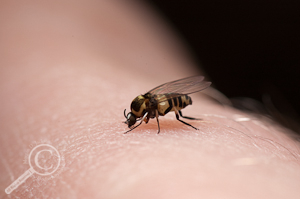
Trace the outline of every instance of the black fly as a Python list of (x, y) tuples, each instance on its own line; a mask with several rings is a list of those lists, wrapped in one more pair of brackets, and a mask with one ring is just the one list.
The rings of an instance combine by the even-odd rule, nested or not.
[[(193, 76), (166, 83), (159, 86), (151, 90), (145, 94), (137, 96), (131, 103), (131, 111), (126, 116), (126, 108), (124, 111), (124, 115), (126, 119), (124, 123), (128, 124), (129, 129), (126, 133), (131, 131), (143, 123), (144, 120), (147, 124), (150, 119), (156, 118), (158, 125), (158, 134), (160, 131), (160, 129), (158, 117), (166, 115), (169, 111), (174, 111), (176, 116), (177, 120), (197, 130), (197, 128), (179, 119), (179, 115), (183, 118), (194, 120), (199, 120), (195, 118), (183, 116), (181, 110), (187, 106), (192, 104), (192, 100), (188, 95), (205, 89), (211, 85), (211, 82), (204, 81), (204, 76)], [(137, 121), (140, 121), (139, 125), (133, 126)]]

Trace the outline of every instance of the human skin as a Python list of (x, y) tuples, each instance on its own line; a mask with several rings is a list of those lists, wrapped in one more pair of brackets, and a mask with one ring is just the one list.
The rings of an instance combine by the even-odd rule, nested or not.
[[(157, 124), (155, 119), (126, 134), (127, 129), (123, 112), (125, 108), (129, 111), (131, 101), (137, 96), (165, 82), (201, 73), (196, 70), (184, 46), (147, 6), (135, 2), (115, 1), (56, 1), (38, 2), (33, 1), (19, 2), (7, 1), (0, 8), (0, 55), (0, 158), (0, 198), (206, 198), (298, 198), (300, 185), (299, 154), (299, 145), (288, 131), (264, 117), (254, 116), (218, 103), (202, 94), (192, 94), (193, 104), (184, 109), (182, 114), (203, 119), (198, 121), (183, 120), (200, 129), (196, 130), (177, 121), (174, 112), (159, 118), (161, 131), (157, 135)], [(60, 167), (52, 179), (34, 174), (9, 195), (3, 191), (29, 168), (27, 157), (31, 149), (40, 144), (50, 144), (59, 150), (61, 160)]]

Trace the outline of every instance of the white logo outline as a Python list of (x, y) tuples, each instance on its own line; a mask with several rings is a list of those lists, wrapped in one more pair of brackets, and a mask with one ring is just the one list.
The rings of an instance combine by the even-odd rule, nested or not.
[[(52, 175), (59, 167), (61, 163), (61, 156), (57, 149), (51, 145), (49, 144), (40, 144), (36, 146), (30, 151), (30, 153), (28, 157), (28, 161), (30, 168), (27, 170), (20, 176), (8, 186), (5, 190), (6, 193), (9, 194), (16, 189), (30, 177), (35, 173), (39, 175), (44, 176)], [(52, 169), (53, 165), (53, 164), (49, 167), (48, 168), (44, 168), (39, 164), (38, 159), (39, 155), (43, 152), (46, 152), (44, 151), (50, 152), (51, 155), (53, 155), (53, 151), (57, 154), (58, 162), (56, 167), (50, 172), (47, 171), (50, 169)], [(46, 170), (46, 173), (42, 173), (35, 170), (32, 165), (30, 160), (33, 153), (36, 149), (44, 146), (49, 147), (53, 150), (47, 149), (49, 150), (45, 149), (38, 151), (34, 158), (35, 162), (35, 163), (39, 169)]]

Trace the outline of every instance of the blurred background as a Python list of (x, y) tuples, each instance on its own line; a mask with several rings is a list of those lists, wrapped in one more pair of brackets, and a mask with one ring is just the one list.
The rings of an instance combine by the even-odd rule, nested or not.
[(279, 0), (268, 1), (264, 0), (257, 1), (223, 0), (216, 1), (204, 0), (169, 1), (165, 0), (150, 0), (146, 2), (154, 8), (173, 28), (183, 40), (187, 43), (196, 62), (203, 68), (215, 87), (228, 97), (236, 99), (240, 97), (245, 97), (254, 99), (261, 103), (244, 100), (233, 100), (235, 106), (247, 109), (255, 109), (270, 114), (285, 126), (299, 132), (300, 98), (299, 88), (300, 84), (300, 6), (299, 1)]

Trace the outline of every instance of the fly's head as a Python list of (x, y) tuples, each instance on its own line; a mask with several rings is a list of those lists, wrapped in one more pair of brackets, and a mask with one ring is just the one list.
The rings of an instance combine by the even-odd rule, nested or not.
[(130, 128), (136, 123), (136, 116), (131, 112), (129, 112), (126, 116), (126, 108), (124, 111), (124, 115), (126, 119), (126, 121), (124, 123), (128, 125), (129, 129)]

